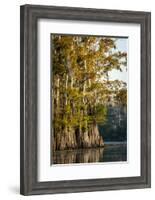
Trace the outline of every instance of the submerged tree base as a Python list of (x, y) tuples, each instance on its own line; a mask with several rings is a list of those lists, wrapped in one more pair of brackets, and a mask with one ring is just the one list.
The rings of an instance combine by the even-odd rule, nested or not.
[(97, 125), (93, 125), (83, 132), (81, 129), (74, 129), (70, 128), (64, 129), (60, 132), (60, 130), (55, 131), (55, 133), (53, 145), (53, 150), (65, 150), (74, 149), (87, 148), (98, 147), (102, 147), (104, 146), (104, 142), (102, 136), (100, 136)]

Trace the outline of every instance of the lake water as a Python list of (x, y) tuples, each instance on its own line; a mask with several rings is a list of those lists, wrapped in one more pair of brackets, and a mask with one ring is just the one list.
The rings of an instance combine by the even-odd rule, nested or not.
[(127, 146), (126, 142), (105, 142), (105, 147), (99, 148), (80, 149), (74, 150), (55, 151), (53, 154), (52, 158), (53, 158), (52, 164), (60, 164), (79, 163), (85, 163), (104, 162), (110, 162), (127, 161)]

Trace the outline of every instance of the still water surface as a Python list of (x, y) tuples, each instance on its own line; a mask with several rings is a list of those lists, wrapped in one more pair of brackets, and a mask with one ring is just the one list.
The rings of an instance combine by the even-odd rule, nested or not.
[(126, 142), (107, 142), (106, 144), (105, 142), (105, 147), (84, 149), (70, 150), (59, 151), (55, 151), (53, 156), (53, 160), (52, 164), (60, 164), (79, 163), (84, 163), (103, 162), (110, 162), (123, 161), (127, 161), (127, 146)]

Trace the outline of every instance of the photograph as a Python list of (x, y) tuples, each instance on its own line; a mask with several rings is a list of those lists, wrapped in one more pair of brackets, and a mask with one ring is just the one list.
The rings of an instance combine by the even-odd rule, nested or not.
[(51, 72), (50, 76), (51, 82), (51, 158), (51, 165), (56, 164), (70, 164), (112, 162), (127, 162), (127, 115), (128, 79), (128, 37), (124, 37), (84, 35), (55, 34), (51, 34), (50, 46), (51, 50)]

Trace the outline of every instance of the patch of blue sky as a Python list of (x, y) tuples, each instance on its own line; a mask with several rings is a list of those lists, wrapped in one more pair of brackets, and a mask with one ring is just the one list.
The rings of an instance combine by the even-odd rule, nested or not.
[[(122, 67), (122, 72), (118, 70), (113, 69), (110, 73), (109, 71), (109, 80), (121, 80), (127, 83), (128, 79), (128, 72), (126, 68), (127, 67)], [(116, 50), (121, 52), (125, 52), (128, 53), (128, 38), (117, 38), (116, 41)]]

